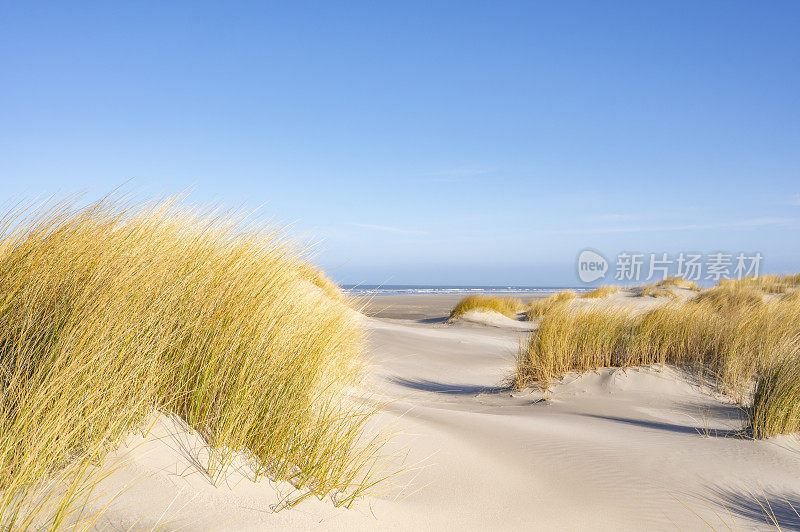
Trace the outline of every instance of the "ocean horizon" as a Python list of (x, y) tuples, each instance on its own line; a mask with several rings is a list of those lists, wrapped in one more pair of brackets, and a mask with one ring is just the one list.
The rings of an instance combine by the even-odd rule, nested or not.
[(579, 292), (586, 291), (587, 287), (562, 286), (564, 287), (538, 286), (496, 285), (431, 285), (399, 284), (393, 285), (341, 284), (342, 290), (351, 295), (387, 295), (410, 294), (474, 294), (527, 293), (547, 293), (562, 290), (574, 290)]

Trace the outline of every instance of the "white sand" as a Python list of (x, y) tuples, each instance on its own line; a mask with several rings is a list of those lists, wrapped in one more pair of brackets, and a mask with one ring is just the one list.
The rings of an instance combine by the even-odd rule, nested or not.
[(372, 424), (399, 431), (385, 451), (394, 454), (390, 466), (408, 468), (387, 482), (382, 491), (364, 499), (349, 510), (335, 508), (329, 500), (308, 499), (292, 509), (273, 513), (270, 509), (294, 489), (289, 485), (250, 481), (246, 464), (215, 486), (204, 472), (205, 444), (175, 420), (159, 417), (146, 439), (134, 434), (108, 461), (120, 467), (100, 488), (110, 493), (121, 492), (98, 525), (103, 528), (127, 529), (166, 525), (166, 529), (262, 530), (283, 528), (341, 530), (368, 529), (433, 530), (454, 529), (628, 530), (707, 529), (767, 529), (761, 509), (751, 494), (767, 496), (784, 529), (800, 529), (800, 520), (786, 501), (800, 509), (800, 444), (792, 436), (757, 442), (734, 436), (744, 423), (739, 409), (675, 370), (608, 370), (567, 378), (547, 397), (536, 391), (513, 393), (501, 386), (510, 374), (523, 333), (493, 318), (491, 325), (430, 323), (373, 317), (365, 321), (371, 332), (369, 355), (373, 363), (368, 383), (379, 399), (394, 401)]
[(697, 292), (690, 290), (676, 287), (671, 290), (675, 296), (675, 299), (668, 297), (639, 296), (636, 292), (628, 290), (617, 292), (603, 298), (577, 298), (570, 301), (570, 304), (577, 307), (591, 307), (602, 308), (615, 307), (622, 308), (635, 312), (633, 313), (645, 312), (666, 304), (673, 302), (679, 302), (687, 300), (696, 296)]
[(522, 321), (519, 319), (513, 319), (493, 310), (483, 309), (477, 309), (468, 311), (449, 321), (454, 324), (465, 323), (472, 323), (482, 325), (522, 331), (530, 331), (534, 329), (531, 322)]

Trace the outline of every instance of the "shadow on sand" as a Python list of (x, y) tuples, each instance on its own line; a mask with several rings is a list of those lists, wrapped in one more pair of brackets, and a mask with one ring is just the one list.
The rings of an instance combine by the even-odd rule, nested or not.
[(440, 317), (420, 319), (416, 320), (418, 322), (416, 323), (427, 324), (442, 324), (447, 323), (449, 317), (445, 316), (444, 317)]
[(511, 389), (506, 386), (500, 386), (490, 387), (478, 385), (445, 383), (424, 379), (410, 379), (399, 377), (393, 377), (389, 380), (394, 384), (419, 391), (423, 391), (448, 395), (475, 395), (483, 393), (498, 393), (507, 392)]
[(700, 426), (676, 424), (645, 420), (603, 415), (591, 414), (581, 414), (582, 416), (592, 418), (616, 422), (646, 429), (666, 431), (675, 433), (690, 434), (714, 437), (730, 437), (741, 438), (747, 436), (746, 430), (740, 429), (716, 429)]
[(713, 488), (714, 495), (707, 500), (721, 505), (733, 515), (764, 523), (776, 529), (789, 530), (800, 530), (800, 494), (781, 492), (764, 488), (758, 488), (752, 492), (745, 490), (735, 490), (727, 488)]

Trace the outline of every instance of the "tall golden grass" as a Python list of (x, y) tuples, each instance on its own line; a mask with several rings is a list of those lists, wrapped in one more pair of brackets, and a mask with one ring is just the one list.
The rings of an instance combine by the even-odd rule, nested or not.
[[(800, 284), (800, 274), (785, 275), (774, 274), (747, 278), (735, 282), (759, 289), (763, 292), (770, 294), (780, 294), (785, 293)], [(722, 284), (731, 281), (722, 281)]]
[(673, 299), (677, 298), (677, 294), (669, 287), (660, 286), (656, 285), (648, 285), (637, 289), (637, 291), (639, 296), (644, 297), (652, 297), (659, 298), (664, 297)]
[(509, 297), (501, 297), (481, 295), (469, 295), (459, 301), (450, 313), (450, 320), (472, 310), (491, 310), (513, 318), (519, 312), (523, 310), (524, 305), (520, 299)]
[[(800, 345), (800, 298), (797, 289), (767, 300), (752, 282), (731, 282), (722, 283), (683, 304), (671, 303), (638, 315), (622, 307), (602, 308), (572, 308), (564, 305), (551, 307), (543, 317), (539, 328), (520, 355), (515, 376), (515, 385), (520, 388), (535, 383), (547, 389), (556, 378), (570, 371), (585, 371), (602, 367), (625, 367), (667, 363), (690, 368), (718, 383), (723, 390), (742, 403), (749, 403), (752, 433), (759, 438), (800, 429), (800, 358), (796, 354)], [(748, 394), (755, 382), (756, 391), (751, 401)]]
[(374, 456), (376, 446), (362, 440), (362, 429), (371, 412), (346, 396), (361, 380), (362, 331), (356, 315), (336, 287), (295, 252), (278, 231), (239, 221), (234, 214), (199, 211), (174, 200), (144, 206), (105, 200), (79, 210), (70, 202), (9, 213), (0, 225), (0, 522), (4, 529), (55, 528), (75, 520), (85, 510), (97, 478), (91, 476), (97, 462), (128, 432), (138, 427), (152, 410), (178, 415), (207, 440), (213, 452), (208, 472), (220, 476), (238, 452), (255, 457), (257, 475), (290, 481), (306, 494), (344, 493), (337, 501), (347, 504), (370, 484), (360, 471)]
[(700, 288), (696, 282), (677, 277), (667, 277), (666, 279), (650, 284), (641, 286), (633, 289), (639, 295), (644, 297), (648, 296), (655, 297), (667, 297), (673, 299), (678, 297), (674, 290), (676, 288), (681, 288), (699, 292)]
[(732, 313), (740, 313), (744, 311), (753, 310), (757, 309), (765, 304), (765, 294), (750, 283), (744, 282), (736, 282), (728, 281), (721, 283), (714, 287), (701, 292), (692, 300), (696, 304), (700, 304), (704, 303), (711, 307), (715, 312)]
[(603, 298), (618, 292), (622, 289), (618, 286), (612, 285), (603, 285), (581, 295), (582, 298), (591, 299)]
[(544, 299), (535, 299), (529, 302), (527, 306), (525, 319), (529, 321), (542, 316), (552, 309), (562, 305), (576, 298), (577, 294), (572, 290), (564, 290), (556, 293)]
[(762, 367), (758, 373), (750, 409), (751, 429), (755, 438), (769, 437), (779, 434), (787, 434), (800, 432), (800, 348), (796, 342), (775, 348), (778, 355)]
[(672, 276), (658, 282), (656, 285), (662, 287), (675, 287), (687, 289), (700, 292), (701, 288), (695, 281), (689, 280), (680, 277)]

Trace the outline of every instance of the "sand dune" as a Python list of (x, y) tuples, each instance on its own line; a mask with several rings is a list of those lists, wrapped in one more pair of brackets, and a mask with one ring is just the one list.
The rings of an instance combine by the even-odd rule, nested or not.
[(478, 310), (469, 311), (456, 317), (450, 321), (454, 323), (473, 323), (483, 325), (522, 331), (529, 331), (534, 328), (532, 323), (510, 318), (498, 312), (490, 310)]
[(736, 435), (744, 422), (738, 407), (676, 369), (605, 370), (566, 378), (548, 396), (538, 391), (512, 392), (504, 387), (524, 332), (512, 327), (471, 323), (445, 324), (436, 311), (421, 320), (369, 318), (371, 372), (367, 383), (378, 399), (392, 402), (374, 421), (373, 428), (389, 427), (397, 433), (386, 448), (390, 468), (406, 468), (349, 510), (334, 507), (329, 500), (308, 499), (289, 511), (271, 512), (294, 487), (251, 480), (245, 459), (226, 479), (214, 485), (202, 471), (206, 453), (204, 442), (174, 419), (158, 417), (146, 438), (134, 434), (107, 462), (119, 468), (100, 488), (110, 493), (120, 492), (99, 524), (120, 528), (164, 525), (168, 528), (254, 530), (291, 527), (302, 529), (573, 529), (600, 530), (769, 528), (757, 499), (767, 497), (783, 529), (800, 528), (800, 519), (789, 504), (800, 510), (800, 444), (791, 436), (754, 442)]

